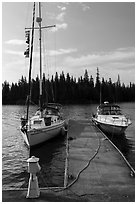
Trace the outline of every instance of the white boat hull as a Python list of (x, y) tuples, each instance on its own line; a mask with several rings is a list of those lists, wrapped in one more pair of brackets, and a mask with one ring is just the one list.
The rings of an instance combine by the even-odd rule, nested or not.
[(100, 123), (98, 122), (99, 127), (105, 132), (112, 135), (120, 135), (124, 134), (125, 130), (126, 130), (127, 126), (121, 127), (123, 126), (119, 126), (107, 124)]
[(28, 147), (31, 147), (47, 141), (57, 136), (62, 133), (65, 123), (65, 121), (61, 121), (61, 122), (54, 124), (55, 125), (46, 126), (43, 128), (36, 129), (32, 129), (28, 131), (22, 131), (22, 128), (21, 131), (22, 135), (24, 140)]
[(106, 133), (113, 135), (120, 135), (124, 134), (125, 131), (128, 126), (121, 126), (113, 124), (109, 124), (98, 121), (99, 120), (94, 119), (95, 123), (100, 127), (98, 128), (102, 128), (100, 129)]

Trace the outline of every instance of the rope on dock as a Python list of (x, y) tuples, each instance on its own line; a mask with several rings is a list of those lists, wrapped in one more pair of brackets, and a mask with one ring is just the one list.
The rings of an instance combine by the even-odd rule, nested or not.
[[(68, 162), (68, 153), (69, 149), (68, 134), (67, 137), (66, 150), (67, 158), (66, 156), (65, 171), (65, 176), (64, 183), (64, 187), (58, 187), (56, 188), (52, 187), (48, 187), (47, 183), (46, 183), (44, 178), (40, 170), (40, 175), (42, 178), (46, 186), (46, 188), (42, 188), (42, 189), (46, 189), (56, 192), (60, 192), (68, 189), (77, 182), (79, 178), (81, 173), (86, 169), (88, 168), (91, 162), (96, 156), (98, 153), (101, 146), (101, 140), (96, 131), (96, 134), (98, 138), (98, 145), (97, 149), (96, 149), (94, 154), (88, 161), (84, 167), (80, 170), (76, 176), (75, 180), (73, 180), (68, 186), (67, 183), (67, 178)], [(83, 195), (79, 195), (73, 192), (75, 194), (78, 196), (82, 196)]]
[[(101, 140), (99, 136), (97, 135), (97, 131), (96, 134), (98, 138), (98, 145), (97, 149), (96, 149), (94, 154), (89, 160), (86, 164), (78, 173), (74, 181), (73, 181), (68, 185), (63, 188), (59, 189), (55, 190), (57, 189), (53, 189), (49, 188), (49, 189), (55, 191), (53, 192), (58, 192), (63, 191), (68, 189), (77, 182), (79, 178), (81, 173), (87, 168), (88, 168), (88, 167), (93, 159), (95, 158), (98, 153), (101, 146)], [(77, 196), (81, 196), (83, 195), (79, 195), (75, 193), (73, 194), (76, 194)], [(67, 150), (69, 147), (68, 143), (67, 142), (68, 147), (67, 145)], [(68, 169), (68, 166), (67, 167)]]
[(92, 156), (84, 167), (84, 168), (79, 171), (77, 175), (75, 180), (67, 186), (66, 187), (65, 189), (68, 189), (69, 188), (77, 182), (79, 178), (81, 173), (87, 168), (88, 168), (88, 167), (93, 159), (95, 158), (98, 153), (101, 146), (101, 141), (99, 137), (96, 132), (97, 137), (98, 136), (98, 146), (96, 150), (95, 151), (94, 155)]

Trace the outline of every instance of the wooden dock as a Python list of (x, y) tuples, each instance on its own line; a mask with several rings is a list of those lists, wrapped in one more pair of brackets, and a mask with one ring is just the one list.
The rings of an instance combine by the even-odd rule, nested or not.
[[(67, 134), (68, 140), (66, 151), (67, 151), (67, 156), (65, 164), (65, 171), (64, 188), (45, 188), (41, 189), (41, 196), (36, 199), (30, 199), (29, 201), (35, 201), (39, 202), (44, 201), (51, 201), (53, 202), (60, 201), (68, 202), (74, 201), (106, 202), (135, 202), (135, 182), (134, 171), (128, 164), (116, 148), (110, 142), (100, 130), (89, 120), (69, 120), (68, 136)], [(22, 201), (27, 202), (29, 200), (25, 198), (26, 194), (26, 189), (18, 190), (7, 190), (3, 191), (3, 201)]]

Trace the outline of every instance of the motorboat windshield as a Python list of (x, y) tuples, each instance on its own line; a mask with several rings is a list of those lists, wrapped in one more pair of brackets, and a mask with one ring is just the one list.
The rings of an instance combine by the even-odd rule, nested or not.
[(119, 106), (118, 105), (114, 105), (113, 103), (113, 105), (109, 104), (103, 104), (99, 106), (97, 110), (97, 113), (100, 115), (121, 115), (122, 114)]

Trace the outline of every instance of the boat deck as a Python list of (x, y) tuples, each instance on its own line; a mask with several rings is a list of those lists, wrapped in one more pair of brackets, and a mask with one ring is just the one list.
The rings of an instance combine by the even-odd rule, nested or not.
[(40, 202), (43, 201), (50, 201), (57, 202), (61, 201), (68, 202), (74, 201), (106, 202), (135, 202), (135, 182), (134, 171), (123, 158), (119, 152), (110, 142), (100, 130), (89, 120), (70, 120), (69, 122), (67, 150), (67, 156), (65, 164), (65, 175), (64, 184), (66, 188), (45, 188), (41, 189), (41, 194), (39, 198), (35, 199), (26, 199), (26, 189), (14, 190), (7, 190), (3, 191), (3, 201), (25, 201), (23, 202), (34, 201)]

